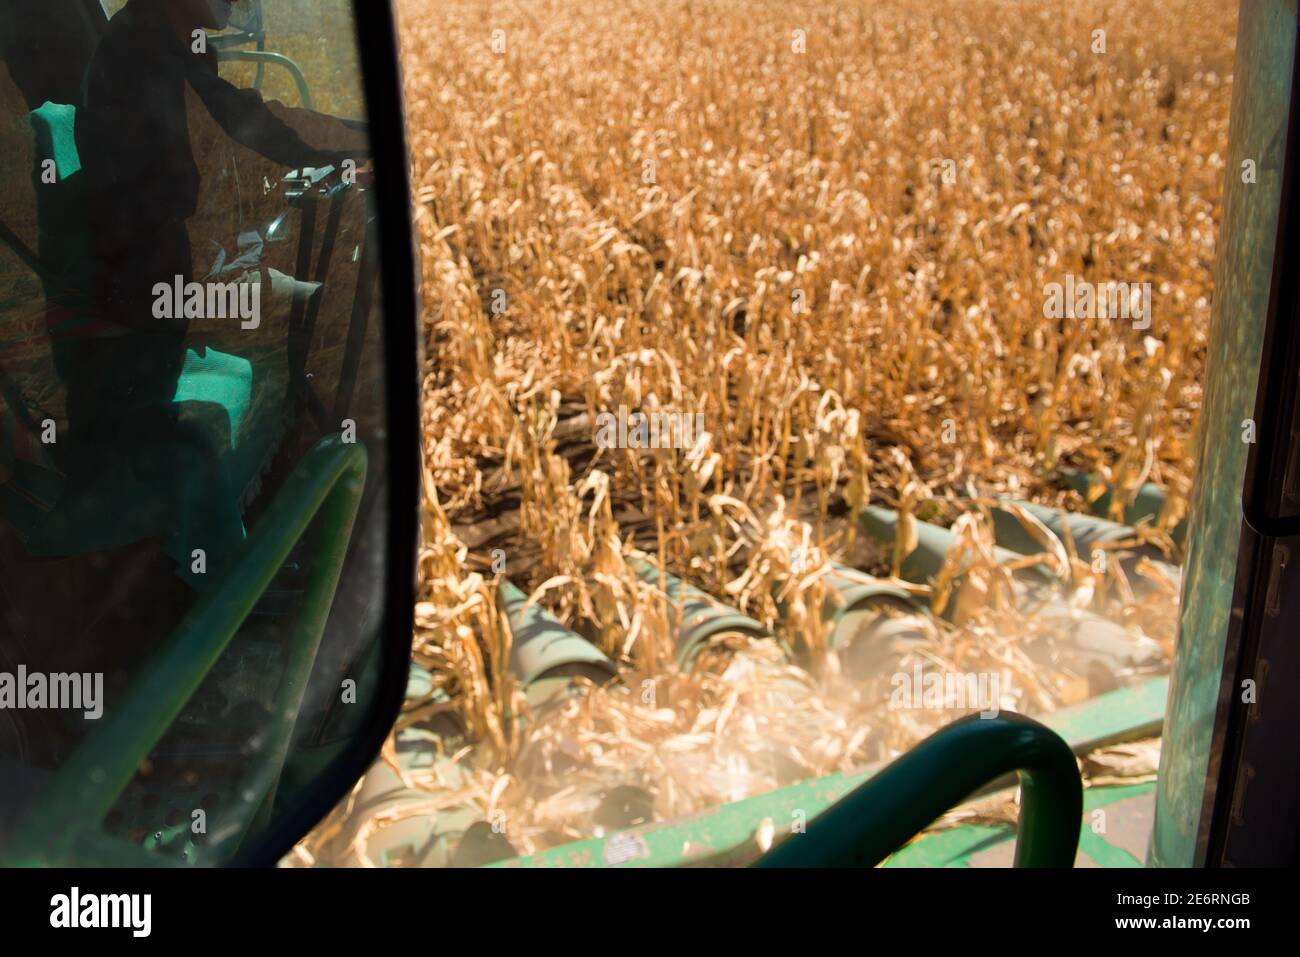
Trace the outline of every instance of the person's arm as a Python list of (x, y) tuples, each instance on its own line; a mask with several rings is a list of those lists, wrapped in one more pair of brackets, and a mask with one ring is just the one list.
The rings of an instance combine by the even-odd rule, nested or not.
[(218, 76), (214, 55), (210, 58), (194, 56), (186, 77), (211, 114), (233, 139), (269, 159), (286, 167), (337, 165), (344, 158), (352, 154), (346, 151), (320, 149), (307, 144), (294, 129), (277, 117), (256, 90), (239, 88)]

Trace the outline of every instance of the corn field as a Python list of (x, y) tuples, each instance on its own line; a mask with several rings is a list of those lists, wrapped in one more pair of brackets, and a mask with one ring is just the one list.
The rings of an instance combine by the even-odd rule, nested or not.
[[(659, 820), (897, 755), (955, 713), (889, 710), (889, 676), (854, 682), (826, 641), (826, 569), (839, 561), (890, 580), (956, 613), (918, 623), (921, 639), (905, 653), (960, 673), (993, 669), (1015, 677), (1001, 705), (1039, 715), (1088, 696), (1077, 674), (1037, 662), (1032, 651), (1056, 626), (1016, 610), (993, 554), (987, 503), (1002, 495), (1082, 511), (1087, 504), (1060, 479), (1065, 469), (1101, 476), (1123, 495), (1150, 481), (1166, 492), (1166, 510), (1140, 534), (1178, 560), (1167, 533), (1185, 509), (1193, 477), (1231, 90), (1235, 4), (981, 0), (662, 0), (401, 0), (402, 53), (423, 280), (425, 486), (415, 660), (433, 674), (436, 694), (411, 704), (401, 727), (450, 713), (466, 732), (455, 775), (401, 773), (438, 808), (467, 805), (504, 819), (519, 854), (590, 835), (597, 796), (618, 782), (645, 788)], [(503, 576), (619, 663), (621, 681), (532, 714), (508, 668), (511, 637), (496, 599)], [(684, 671), (673, 663), (671, 611), (661, 589), (632, 569), (638, 555), (709, 592), (808, 650), (797, 667), (764, 642)], [(1117, 564), (1101, 571), (1068, 540), (1040, 536), (1070, 605), (1106, 615), (1172, 654), (1177, 588), (1164, 581), (1138, 597)], [(1067, 279), (1151, 285), (1149, 324), (1103, 317), (1049, 317), (1043, 291)], [(681, 448), (610, 447), (595, 440), (598, 420), (621, 409), (696, 415), (704, 430)], [(366, 839), (391, 821), (362, 820), (347, 803), (300, 848), (300, 856), (367, 864)], [(953, 527), (960, 551), (928, 585), (896, 579), (918, 519)], [(894, 548), (867, 540), (851, 518), (867, 503), (900, 513)]]

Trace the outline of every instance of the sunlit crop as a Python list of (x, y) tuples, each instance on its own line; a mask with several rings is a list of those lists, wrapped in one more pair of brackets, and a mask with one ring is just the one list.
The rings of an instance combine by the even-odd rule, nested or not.
[[(1016, 679), (1004, 706), (1039, 714), (1086, 696), (1078, 675), (1029, 660), (1052, 628), (1008, 606), (986, 516), (969, 501), (1007, 495), (1082, 510), (1085, 503), (1061, 482), (1062, 468), (1100, 475), (1123, 491), (1151, 480), (1167, 492), (1164, 530), (1181, 516), (1191, 487), (1226, 143), (1236, 6), (1203, 0), (1183, 4), (868, 0), (584, 0), (401, 0), (403, 67), (423, 274), (425, 508), (415, 654), (445, 697), (414, 704), (408, 723), (437, 710), (455, 712), (468, 733), (454, 784), (431, 772), (407, 783), (507, 820), (514, 849), (524, 853), (590, 834), (594, 796), (619, 783), (645, 788), (660, 819), (894, 755), (954, 714), (889, 710), (889, 666), (877, 681), (851, 682), (825, 641), (825, 573), (832, 559), (887, 577), (902, 556), (865, 540), (851, 516), (867, 502), (954, 527), (965, 545), (933, 587), (910, 587), (958, 613), (923, 623), (923, 643), (900, 652), (955, 671), (1004, 670)], [(506, 576), (620, 663), (623, 686), (581, 694), (526, 721), (495, 587)], [(630, 569), (634, 549), (755, 618), (806, 652), (797, 666), (763, 645), (685, 674), (673, 667), (671, 616), (661, 593)], [(1175, 589), (1162, 582), (1137, 599), (1116, 563), (1106, 570), (1057, 540), (1043, 542), (1066, 595), (1172, 650)], [(1149, 324), (1107, 317), (1050, 317), (1044, 290), (1067, 280), (1151, 284)], [(597, 419), (621, 409), (701, 415), (705, 433), (688, 448), (607, 448), (595, 440)], [(375, 824), (339, 816), (309, 847), (359, 861)]]

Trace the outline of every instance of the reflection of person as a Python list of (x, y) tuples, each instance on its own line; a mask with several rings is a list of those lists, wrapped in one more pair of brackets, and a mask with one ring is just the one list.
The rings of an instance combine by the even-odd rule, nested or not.
[(151, 371), (156, 396), (169, 399), (181, 359), (177, 343), (184, 332), (183, 323), (162, 335), (149, 307), (154, 285), (180, 275), (189, 281), (194, 267), (185, 223), (196, 210), (201, 177), (190, 144), (185, 93), (187, 85), (196, 92), (207, 109), (234, 140), (285, 166), (319, 166), (338, 161), (339, 154), (309, 148), (294, 131), (273, 114), (255, 90), (239, 89), (218, 76), (215, 51), (194, 52), (195, 30), (223, 28), (231, 15), (227, 0), (132, 0), (111, 21), (87, 72), (85, 105), (77, 122), (77, 141), (89, 196), (89, 211), (99, 267), (98, 293), (102, 319), (126, 328), (150, 332), (158, 342), (160, 367)]
[[(237, 142), (286, 167), (339, 164), (344, 154), (313, 148), (272, 112), (257, 91), (237, 88), (218, 76), (216, 56), (198, 31), (223, 29), (229, 19), (232, 5), (226, 0), (130, 0), (109, 24), (88, 68), (76, 129), (94, 257), (94, 306), (103, 334), (62, 349), (56, 358), (66, 385), (69, 433), (83, 460), (79, 472), (86, 477), (142, 447), (156, 448), (165, 460), (133, 465), (137, 478), (154, 487), (170, 484), (180, 496), (170, 523), (191, 537), (197, 525), (211, 552), (228, 552), (242, 537), (242, 526), (216, 460), (222, 449), (203, 450), (178, 419), (180, 411), (171, 403), (184, 362), (187, 321), (155, 319), (153, 290), (157, 284), (192, 280), (194, 267), (186, 221), (195, 214), (201, 181), (189, 134), (185, 89), (191, 88), (221, 127)], [(194, 510), (211, 514), (200, 522)]]

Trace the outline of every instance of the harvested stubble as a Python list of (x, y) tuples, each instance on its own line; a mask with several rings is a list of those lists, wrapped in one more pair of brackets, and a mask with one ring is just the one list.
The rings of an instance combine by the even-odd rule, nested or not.
[[(1151, 479), (1167, 489), (1174, 519), (1190, 488), (1226, 143), (1235, 5), (1199, 0), (1183, 4), (886, 0), (882, 2), (704, 2), (401, 0), (403, 51), (423, 265), (427, 373), (424, 410), (427, 499), (416, 653), (437, 671), (478, 739), (471, 802), (506, 815), (509, 836), (522, 853), (591, 833), (590, 792), (623, 783), (648, 787), (663, 818), (897, 753), (954, 713), (889, 709), (889, 681), (849, 686), (823, 642), (821, 571), (836, 556), (889, 573), (890, 555), (866, 550), (843, 515), (867, 501), (952, 519), (960, 495), (1011, 496), (1081, 508), (1055, 475), (1058, 465), (1100, 472), (1125, 489)], [(520, 726), (504, 718), (517, 702), (487, 569), (495, 547), (548, 608), (624, 661), (629, 692), (597, 691)], [(1000, 599), (1000, 573), (980, 558), (953, 602), (960, 612), (897, 665), (1012, 675), (1002, 706), (1038, 713), (1079, 697), (1078, 676), (1031, 667), (1024, 649), (1053, 636)], [(735, 658), (730, 672), (676, 673), (663, 605), (625, 562), (634, 543), (679, 574), (773, 626), (798, 631), (814, 652), (806, 672), (761, 656)], [(1045, 558), (1071, 586), (1071, 601), (1117, 616), (1172, 648), (1172, 595), (1156, 591), (1139, 607), (1113, 561), (1103, 575), (1068, 543), (1044, 541)], [(1093, 281), (1152, 282), (1152, 326), (1144, 331), (1113, 319), (1045, 319), (1044, 286), (1070, 275)], [(596, 416), (619, 409), (703, 413), (708, 435), (692, 449), (597, 449), (590, 440)], [(969, 554), (992, 553), (988, 518), (975, 509), (960, 527)]]

